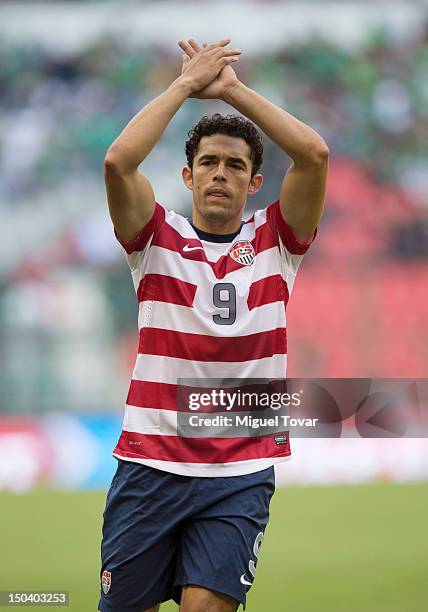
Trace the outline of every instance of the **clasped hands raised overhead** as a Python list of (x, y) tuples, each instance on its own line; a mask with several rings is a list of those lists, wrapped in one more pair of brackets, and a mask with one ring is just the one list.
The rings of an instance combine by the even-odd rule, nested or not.
[(227, 48), (232, 39), (224, 39), (212, 44), (203, 43), (201, 47), (195, 39), (191, 38), (186, 41), (180, 40), (178, 44), (183, 53), (181, 78), (185, 81), (189, 88), (189, 97), (219, 99), (223, 99), (229, 90), (239, 83), (237, 76), (231, 64), (238, 61), (242, 51), (237, 48)]

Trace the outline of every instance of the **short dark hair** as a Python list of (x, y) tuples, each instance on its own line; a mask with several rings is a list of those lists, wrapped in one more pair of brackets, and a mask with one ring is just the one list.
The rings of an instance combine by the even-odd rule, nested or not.
[(199, 143), (202, 137), (217, 134), (222, 134), (234, 137), (242, 138), (250, 146), (251, 152), (252, 169), (251, 176), (257, 174), (263, 162), (263, 147), (261, 134), (250, 120), (238, 115), (222, 115), (217, 113), (210, 116), (203, 116), (200, 120), (188, 133), (189, 140), (186, 141), (185, 149), (188, 166), (192, 169), (193, 165), (193, 161), (198, 149)]

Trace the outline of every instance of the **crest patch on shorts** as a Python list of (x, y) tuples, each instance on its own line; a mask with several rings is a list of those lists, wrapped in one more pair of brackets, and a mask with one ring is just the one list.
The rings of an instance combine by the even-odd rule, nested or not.
[(111, 572), (105, 570), (102, 574), (102, 588), (105, 595), (107, 595), (110, 589), (111, 585)]

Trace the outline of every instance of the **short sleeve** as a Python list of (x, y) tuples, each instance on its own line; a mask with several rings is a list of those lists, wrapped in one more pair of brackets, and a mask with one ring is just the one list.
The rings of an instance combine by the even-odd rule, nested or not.
[(287, 282), (290, 294), (298, 269), (305, 253), (307, 252), (317, 233), (316, 229), (310, 241), (302, 242), (298, 240), (290, 226), (285, 222), (280, 209), (279, 200), (267, 207), (266, 217), (268, 226), (277, 240), (280, 251), (283, 264), (283, 275)]
[(137, 251), (143, 251), (154, 234), (157, 233), (165, 219), (165, 212), (163, 208), (160, 204), (156, 203), (155, 205), (155, 209), (151, 218), (138, 235), (131, 241), (127, 242), (123, 241), (114, 229), (115, 236), (126, 252), (129, 255)]
[(285, 222), (280, 209), (279, 200), (276, 201), (267, 208), (267, 221), (271, 229), (275, 234), (277, 233), (282, 243), (290, 254), (295, 255), (304, 255), (307, 251), (315, 238), (318, 230), (316, 229), (311, 239), (305, 243), (298, 240), (290, 226)]
[(153, 238), (159, 231), (163, 225), (166, 217), (165, 210), (159, 203), (156, 203), (154, 213), (148, 222), (137, 236), (132, 241), (126, 242), (119, 236), (115, 228), (114, 231), (115, 237), (125, 250), (128, 263), (131, 271), (134, 271), (138, 266), (141, 261), (143, 256), (148, 250)]

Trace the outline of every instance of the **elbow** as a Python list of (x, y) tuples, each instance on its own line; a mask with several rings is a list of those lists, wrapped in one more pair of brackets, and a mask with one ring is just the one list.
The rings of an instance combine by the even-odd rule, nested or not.
[(319, 140), (307, 142), (293, 159), (294, 164), (306, 168), (313, 168), (326, 166), (328, 164), (329, 154), (329, 149), (326, 143), (320, 138)]
[(130, 171), (129, 164), (126, 163), (125, 155), (121, 149), (117, 145), (113, 144), (108, 150), (105, 156), (104, 161), (104, 171), (106, 176), (112, 176), (125, 174)]
[(307, 156), (311, 163), (312, 164), (319, 166), (325, 165), (328, 161), (330, 152), (328, 147), (324, 140), (321, 139), (315, 143), (311, 143), (308, 145)]
[(322, 144), (318, 152), (318, 156), (320, 160), (324, 163), (328, 162), (330, 154), (330, 151), (325, 141), (322, 141)]
[(120, 157), (113, 147), (110, 147), (107, 152), (104, 159), (104, 170), (106, 175), (119, 174), (120, 162)]

